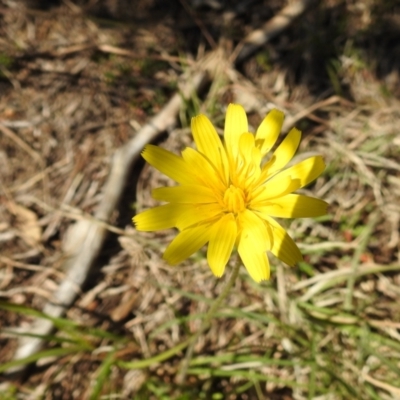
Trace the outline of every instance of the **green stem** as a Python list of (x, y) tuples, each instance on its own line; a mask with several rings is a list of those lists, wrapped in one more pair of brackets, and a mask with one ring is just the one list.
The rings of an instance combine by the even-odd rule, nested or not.
[(200, 336), (209, 326), (212, 319), (223, 301), (227, 296), (237, 278), (241, 264), (238, 257), (238, 259), (231, 276), (227, 284), (206, 315), (198, 332), (184, 341), (162, 353), (156, 355), (156, 356), (142, 360), (128, 362), (120, 361), (116, 364), (122, 368), (131, 369), (142, 369), (171, 358), (186, 348), (187, 348), (187, 352), (181, 368), (181, 370), (177, 378), (177, 382), (183, 382), (185, 378), (189, 364), (193, 354), (194, 346)]
[(132, 369), (142, 369), (161, 362), (166, 360), (172, 357), (177, 354), (188, 346), (191, 342), (191, 338), (190, 338), (183, 342), (182, 342), (176, 346), (171, 348), (164, 352), (156, 355), (156, 356), (142, 360), (128, 362), (120, 361), (119, 360), (118, 364), (121, 368)]
[(185, 381), (190, 362), (193, 356), (194, 347), (201, 334), (205, 332), (208, 328), (217, 311), (229, 293), (237, 278), (241, 264), (239, 256), (238, 259), (231, 275), (225, 287), (213, 304), (207, 313), (204, 319), (200, 328), (189, 340), (189, 346), (187, 349), (185, 357), (182, 363), (181, 368), (177, 377), (176, 381), (180, 386)]

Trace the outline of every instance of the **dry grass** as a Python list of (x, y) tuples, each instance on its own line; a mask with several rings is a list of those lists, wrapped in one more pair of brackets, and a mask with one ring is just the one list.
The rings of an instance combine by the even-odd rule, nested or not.
[(175, 152), (193, 144), (186, 121), (199, 110), (208, 114), (221, 129), (225, 107), (231, 101), (242, 103), (250, 114), (250, 124), (255, 128), (267, 110), (274, 106), (287, 112), (286, 130), (294, 123), (305, 133), (297, 159), (316, 153), (323, 154), (327, 164), (326, 173), (303, 192), (323, 198), (330, 203), (330, 214), (325, 218), (292, 221), (286, 225), (305, 256), (305, 261), (292, 270), (273, 260), (272, 280), (257, 286), (243, 270), (226, 303), (208, 331), (197, 342), (186, 385), (174, 383), (184, 351), (159, 363), (156, 356), (182, 343), (199, 328), (201, 318), (224, 285), (211, 275), (203, 250), (174, 269), (162, 262), (161, 254), (175, 232), (139, 233), (129, 223), (134, 211), (155, 205), (150, 196), (151, 188), (170, 183), (147, 165), (136, 165), (123, 198), (111, 222), (109, 236), (82, 291), (64, 317), (53, 321), (57, 329), (47, 338), (43, 351), (21, 364), (33, 364), (19, 379), (6, 374), (18, 344), (18, 334), (25, 334), (45, 304), (53, 295), (67, 272), (61, 269), (66, 256), (63, 244), (68, 228), (77, 220), (91, 218), (102, 197), (102, 189), (109, 172), (112, 156), (174, 94), (179, 76), (208, 50), (207, 33), (229, 53), (240, 38), (269, 18), (285, 4), (279, 1), (250, 2), (245, 12), (240, 1), (231, 2), (230, 10), (203, 6), (188, 17), (184, 10), (191, 2), (171, 2), (162, 17), (151, 14), (158, 1), (141, 1), (141, 19), (127, 22), (96, 19), (68, 1), (47, 10), (22, 9), (21, 4), (4, 0), (0, 5), (0, 337), (0, 399), (93, 399), (97, 398), (174, 399), (400, 399), (400, 263), (399, 254), (400, 192), (399, 87), (400, 31), (394, 21), (400, 17), (397, 1), (325, 1), (235, 70), (223, 67), (201, 99), (194, 96), (182, 109), (179, 126), (164, 135), (159, 144)]

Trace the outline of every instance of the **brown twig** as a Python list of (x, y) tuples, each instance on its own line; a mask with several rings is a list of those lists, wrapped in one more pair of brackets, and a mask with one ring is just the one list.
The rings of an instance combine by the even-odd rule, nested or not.
[(299, 0), (285, 7), (274, 17), (265, 23), (263, 27), (252, 32), (238, 45), (232, 54), (230, 60), (235, 64), (239, 64), (254, 53), (263, 45), (286, 29), (310, 7), (318, 3), (318, 0)]
[[(182, 106), (182, 102), (194, 91), (198, 91), (207, 78), (205, 72), (199, 72), (191, 78), (183, 88), (181, 93), (176, 93), (161, 111), (128, 142), (115, 153), (110, 174), (106, 183), (102, 200), (95, 215), (95, 219), (102, 221), (109, 221), (120, 200), (130, 168), (137, 159), (144, 146), (150, 142), (162, 132), (172, 127), (176, 122), (176, 117)], [(64, 249), (67, 255), (63, 268), (66, 273), (65, 278), (59, 287), (52, 300), (45, 305), (43, 312), (52, 317), (58, 317), (62, 316), (78, 295), (94, 261), (101, 249), (107, 233), (106, 227), (89, 220), (81, 220), (72, 226), (64, 241)], [(43, 340), (39, 337), (23, 337), (20, 341), (19, 346), (14, 356), (16, 360), (25, 358), (39, 351), (43, 344)], [(53, 329), (53, 324), (51, 320), (37, 319), (29, 329), (30, 333), (40, 336), (48, 335)], [(24, 365), (7, 371), (11, 373), (21, 373), (24, 369)]]
[(147, 55), (144, 57), (132, 51), (114, 46), (106, 44), (102, 44), (97, 47), (97, 49), (105, 53), (109, 53), (132, 58), (139, 59), (143, 60), (143, 58), (165, 61), (169, 62), (182, 63), (193, 65), (195, 62), (188, 59), (184, 59), (177, 56), (165, 55), (159, 55), (155, 54)]

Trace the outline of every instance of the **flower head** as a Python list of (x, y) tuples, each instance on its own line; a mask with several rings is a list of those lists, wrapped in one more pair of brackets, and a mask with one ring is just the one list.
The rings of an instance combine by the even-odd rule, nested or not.
[(266, 252), (269, 251), (290, 266), (302, 260), (301, 252), (288, 234), (272, 217), (289, 218), (314, 217), (326, 214), (327, 205), (324, 201), (299, 194), (291, 193), (313, 181), (321, 174), (325, 167), (321, 156), (311, 157), (289, 168), (285, 168), (294, 155), (300, 142), (301, 132), (295, 128), (291, 130), (267, 161), (263, 162), (264, 158), (274, 145), (280, 133), (284, 117), (283, 113), (275, 109), (268, 113), (255, 133), (249, 133), (247, 118), (243, 106), (230, 104), (227, 109), (223, 143), (206, 115), (198, 115), (192, 119), (191, 126), (197, 149), (185, 148), (180, 157), (155, 145), (147, 145), (142, 154), (148, 163), (177, 182), (179, 186), (155, 188), (152, 193), (153, 198), (168, 203), (137, 214), (133, 220), (138, 230), (151, 231), (175, 227), (180, 231), (166, 249), (163, 258), (172, 265), (179, 263), (208, 243), (207, 259), (212, 272), (218, 277), (222, 276), (233, 249), (236, 246), (241, 259), (251, 277), (258, 282), (269, 278), (270, 268)]

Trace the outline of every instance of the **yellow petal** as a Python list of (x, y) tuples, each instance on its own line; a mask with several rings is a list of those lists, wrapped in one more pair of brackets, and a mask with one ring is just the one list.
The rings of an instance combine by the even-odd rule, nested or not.
[(205, 115), (199, 115), (191, 119), (191, 127), (193, 136), (197, 147), (200, 153), (202, 153), (216, 168), (223, 178), (226, 185), (228, 182), (229, 175), (228, 163), (225, 149), (222, 144), (222, 142), (210, 120)]
[(225, 144), (228, 153), (235, 158), (238, 152), (239, 140), (242, 134), (248, 132), (248, 126), (247, 117), (244, 108), (240, 105), (233, 104), (229, 104), (226, 114), (224, 133)]
[(237, 171), (237, 176), (236, 180), (239, 185), (245, 185), (249, 186), (250, 184), (258, 179), (261, 173), (260, 162), (261, 164), (261, 156), (260, 149), (255, 146), (255, 142), (254, 135), (250, 133), (244, 133), (239, 140), (239, 155), (237, 159), (238, 164), (239, 168)]
[(213, 191), (209, 188), (204, 186), (198, 185), (181, 185), (183, 186), (169, 187), (163, 187), (157, 188), (152, 191), (152, 197), (157, 200), (175, 203), (212, 203), (217, 201), (216, 197)]
[[(183, 230), (201, 222), (208, 222), (215, 219), (222, 214), (222, 210), (220, 205), (216, 203), (212, 203), (208, 204), (192, 204), (189, 209), (183, 211), (177, 218), (176, 222), (176, 226), (179, 230)], [(188, 205), (185, 205), (186, 208)]]
[(325, 201), (307, 196), (294, 194), (289, 194), (287, 195), (270, 201), (270, 204), (261, 206), (256, 208), (255, 209), (260, 216), (267, 216), (285, 218), (295, 218), (318, 217), (327, 214), (327, 209), (328, 205)]
[(207, 252), (207, 259), (210, 267), (215, 276), (220, 277), (223, 275), (226, 265), (230, 257), (237, 235), (237, 225), (235, 219), (232, 214), (226, 214), (213, 225), (210, 230), (210, 239)]
[(184, 230), (179, 233), (169, 245), (166, 250), (162, 258), (172, 265), (175, 265), (181, 262), (197, 251), (206, 243), (207, 243), (210, 237), (210, 231), (209, 233), (210, 224), (203, 224), (203, 225), (190, 228)]
[(276, 141), (280, 133), (283, 123), (284, 117), (284, 113), (276, 109), (272, 109), (267, 115), (262, 122), (257, 130), (256, 135), (256, 144), (260, 147), (262, 155), (265, 155), (272, 148)]
[(248, 242), (240, 240), (238, 248), (238, 252), (240, 256), (242, 261), (248, 272), (254, 281), (259, 282), (263, 280), (268, 280), (270, 276), (270, 268), (268, 258), (265, 252), (255, 252), (253, 248), (247, 244)]
[(254, 135), (250, 133), (245, 133), (240, 136), (239, 141), (239, 152), (242, 158), (246, 164), (247, 164), (253, 161), (252, 160), (253, 150), (255, 146), (255, 142)]
[(165, 205), (159, 206), (145, 211), (137, 215), (133, 219), (137, 230), (144, 231), (153, 231), (167, 229), (177, 226), (177, 222), (180, 215), (188, 210), (188, 206), (184, 205), (167, 204)]
[(193, 183), (191, 177), (190, 173), (186, 164), (184, 160), (180, 157), (160, 147), (149, 144), (145, 146), (145, 147), (142, 153), (143, 158), (150, 164), (161, 172), (165, 175), (171, 178), (177, 182), (182, 184), (187, 183)]
[(271, 251), (275, 256), (287, 264), (287, 265), (292, 266), (299, 262), (303, 260), (301, 253), (297, 246), (292, 239), (284, 229), (273, 219), (265, 215), (265, 220), (269, 223), (272, 229), (273, 239), (273, 243)]
[(296, 190), (308, 184), (314, 180), (324, 171), (325, 167), (324, 161), (321, 156), (315, 156), (307, 159), (287, 169), (280, 172), (275, 175), (268, 181), (268, 185), (272, 185), (274, 184), (279, 185), (289, 177), (294, 181), (296, 181)]
[(247, 209), (238, 215), (238, 220), (240, 231), (240, 242), (247, 243), (258, 253), (263, 252), (270, 249), (271, 245), (271, 240), (270, 233), (267, 226), (263, 220), (253, 212)]
[(182, 156), (186, 164), (187, 168), (189, 168), (193, 177), (200, 183), (212, 189), (217, 193), (218, 193), (222, 196), (226, 186), (221, 179), (215, 168), (202, 154), (191, 148), (187, 148), (182, 152)]
[(299, 145), (301, 138), (301, 133), (297, 128), (292, 128), (288, 134), (282, 142), (275, 151), (273, 155), (271, 160), (262, 169), (268, 169), (268, 174), (271, 175), (276, 172), (285, 167), (295, 154)]
[(254, 192), (253, 197), (250, 204), (250, 208), (258, 210), (260, 207), (271, 203), (271, 199), (279, 198), (288, 194), (298, 189), (299, 184), (298, 180), (293, 180), (289, 177), (286, 177), (278, 182), (273, 181), (269, 181), (260, 187)]

